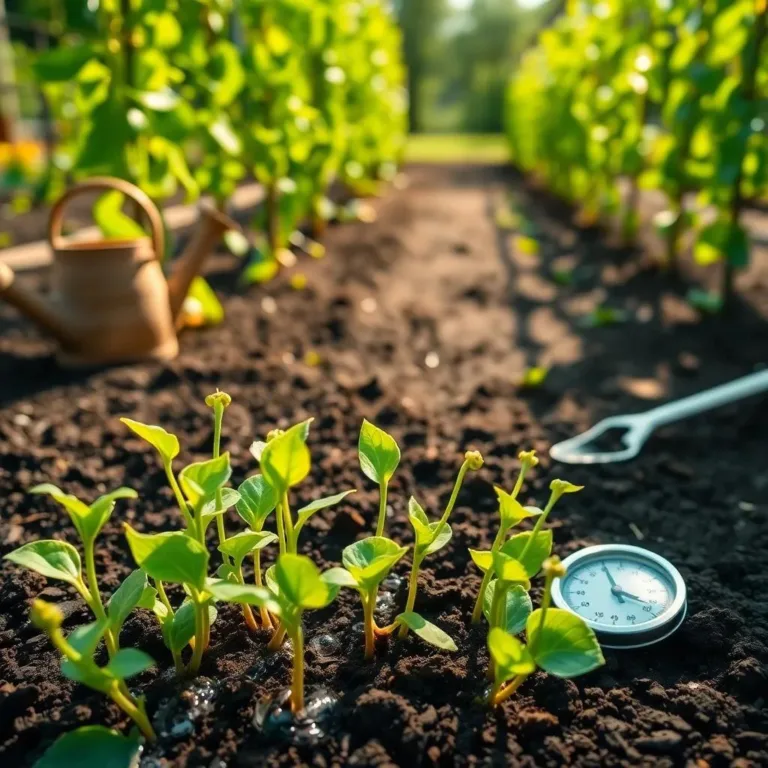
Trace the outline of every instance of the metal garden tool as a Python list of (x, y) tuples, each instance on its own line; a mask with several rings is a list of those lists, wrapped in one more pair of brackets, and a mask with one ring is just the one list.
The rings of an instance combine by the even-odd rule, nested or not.
[[(550, 451), (551, 457), (558, 461), (571, 464), (593, 464), (625, 461), (635, 457), (653, 431), (659, 427), (760, 393), (768, 390), (768, 370), (763, 370), (699, 393), (658, 407), (642, 413), (608, 417), (582, 434), (554, 445)], [(621, 437), (625, 449), (611, 451), (591, 450), (587, 447), (610, 430), (626, 430)]]
[[(150, 198), (136, 186), (123, 180), (109, 177), (95, 177), (69, 189), (52, 208), (49, 226), (49, 238), (53, 252), (50, 295), (44, 298), (19, 286), (11, 269), (0, 261), (0, 298), (16, 307), (59, 343), (58, 360), (65, 365), (98, 365), (148, 359), (170, 359), (178, 354), (177, 320), (192, 280), (199, 274), (202, 263), (226, 230), (238, 227), (227, 216), (210, 206), (201, 206), (201, 220), (198, 230), (181, 256), (175, 260), (167, 281), (160, 263), (164, 253), (164, 225), (159, 211)], [(92, 242), (69, 242), (61, 236), (64, 207), (75, 197), (85, 192), (104, 189), (120, 191), (141, 208), (150, 226), (151, 238), (105, 239)]]

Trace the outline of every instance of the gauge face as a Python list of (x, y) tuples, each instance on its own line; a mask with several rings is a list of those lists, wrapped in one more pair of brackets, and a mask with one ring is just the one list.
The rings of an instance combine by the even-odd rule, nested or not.
[(563, 563), (568, 570), (565, 578), (553, 584), (552, 598), (555, 605), (580, 615), (596, 633), (601, 644), (610, 648), (636, 648), (660, 641), (675, 631), (685, 618), (687, 607), (686, 587), (681, 575), (673, 565), (657, 554), (636, 546), (614, 544), (589, 547), (570, 555)]
[(566, 602), (571, 609), (588, 621), (613, 627), (632, 627), (647, 623), (661, 616), (672, 604), (674, 587), (668, 578), (658, 569), (645, 562), (617, 554), (594, 558), (569, 571), (561, 589)]

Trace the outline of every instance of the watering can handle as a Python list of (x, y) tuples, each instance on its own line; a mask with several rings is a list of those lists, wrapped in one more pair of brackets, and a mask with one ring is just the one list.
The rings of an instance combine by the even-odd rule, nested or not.
[(49, 223), (49, 240), (53, 249), (58, 249), (66, 244), (61, 232), (64, 210), (67, 204), (75, 197), (85, 192), (102, 189), (119, 191), (137, 203), (142, 209), (150, 224), (155, 258), (163, 259), (165, 234), (163, 221), (160, 212), (149, 196), (134, 184), (115, 177), (93, 177), (68, 189), (54, 205), (51, 211)]

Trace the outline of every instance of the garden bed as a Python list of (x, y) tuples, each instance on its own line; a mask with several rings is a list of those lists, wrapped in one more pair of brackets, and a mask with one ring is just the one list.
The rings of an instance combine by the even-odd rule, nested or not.
[[(251, 724), (258, 700), (289, 682), (289, 656), (267, 656), (264, 635), (248, 633), (235, 606), (222, 606), (202, 672), (216, 683), (216, 696), (191, 725), (172, 726), (143, 763), (211, 767), (258, 765), (629, 765), (754, 766), (768, 764), (768, 600), (765, 444), (768, 421), (763, 397), (661, 430), (631, 464), (589, 468), (552, 465), (548, 446), (610, 414), (636, 411), (749, 372), (765, 359), (768, 263), (760, 252), (730, 317), (700, 320), (684, 301), (685, 281), (666, 282), (633, 253), (608, 248), (601, 233), (572, 228), (569, 212), (528, 190), (504, 168), (413, 167), (410, 187), (377, 203), (379, 222), (338, 227), (327, 236), (328, 259), (300, 262), (308, 288), (294, 291), (286, 275), (264, 287), (241, 294), (230, 256), (212, 259), (210, 279), (225, 300), (227, 321), (218, 328), (185, 334), (179, 359), (167, 365), (133, 365), (89, 374), (58, 371), (44, 342), (10, 308), (0, 307), (0, 539), (3, 553), (37, 537), (76, 537), (62, 511), (25, 490), (46, 480), (89, 500), (122, 484), (137, 489), (140, 501), (122, 502), (104, 533), (96, 566), (111, 591), (132, 568), (121, 522), (154, 531), (178, 527), (177, 511), (156, 456), (118, 422), (120, 415), (163, 425), (179, 434), (188, 461), (210, 453), (213, 423), (202, 398), (220, 386), (235, 400), (226, 413), (223, 448), (232, 452), (235, 486), (257, 467), (247, 448), (271, 429), (312, 416), (312, 476), (297, 489), (300, 502), (355, 486), (360, 491), (341, 505), (313, 516), (301, 549), (323, 567), (338, 564), (342, 548), (373, 529), (377, 508), (377, 490), (360, 473), (354, 449), (363, 416), (396, 435), (404, 456), (390, 488), (390, 535), (410, 544), (405, 504), (413, 492), (431, 514), (446, 501), (464, 449), (480, 449), (487, 466), (468, 478), (453, 516), (454, 538), (441, 554), (426, 561), (417, 609), (456, 638), (458, 653), (430, 650), (416, 639), (381, 646), (375, 663), (364, 664), (360, 603), (352, 592), (307, 617), (307, 685), (327, 687), (340, 698), (337, 726), (321, 744), (303, 748), (269, 743)], [(550, 479), (559, 476), (587, 486), (554, 514), (555, 550), (562, 556), (590, 543), (641, 543), (674, 561), (689, 584), (690, 616), (672, 639), (641, 651), (606, 651), (606, 666), (573, 682), (537, 675), (495, 713), (475, 702), (484, 689), (485, 632), (468, 624), (479, 579), (466, 547), (489, 546), (495, 527), (494, 484), (511, 487), (519, 449), (537, 448), (542, 459), (523, 495), (542, 502)], [(122, 715), (98, 694), (64, 680), (51, 645), (28, 621), (28, 599), (40, 594), (61, 606), (70, 629), (88, 618), (69, 590), (5, 563), (0, 572), (0, 763), (29, 766), (57, 736), (87, 722), (124, 726)], [(527, 256), (493, 224), (498, 200), (510, 185), (540, 234), (540, 256)], [(167, 670), (171, 662), (153, 618), (140, 612), (128, 620), (122, 645), (141, 647)], [(175, 690), (166, 673), (152, 670), (137, 679), (153, 714)], [(606, 298), (628, 314), (623, 324), (587, 329), (581, 319)], [(551, 369), (542, 387), (523, 393), (514, 384), (526, 367), (541, 364)], [(550, 278), (552, 268), (573, 267), (571, 286), (559, 288)], [(394, 593), (393, 611), (405, 601), (405, 582)], [(45, 275), (26, 274), (23, 282), (39, 286)]]

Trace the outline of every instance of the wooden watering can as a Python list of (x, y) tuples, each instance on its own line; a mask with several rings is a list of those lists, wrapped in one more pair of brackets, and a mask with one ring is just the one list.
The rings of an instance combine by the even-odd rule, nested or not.
[[(59, 342), (58, 360), (65, 366), (98, 365), (149, 359), (168, 360), (178, 355), (177, 320), (192, 280), (199, 274), (202, 263), (226, 230), (238, 227), (227, 216), (207, 205), (202, 206), (199, 228), (182, 255), (175, 262), (167, 281), (160, 264), (164, 251), (164, 227), (160, 213), (149, 197), (136, 186), (123, 180), (109, 177), (95, 177), (73, 187), (52, 207), (49, 226), (49, 238), (53, 252), (50, 294), (46, 300), (18, 286), (13, 271), (0, 261), (0, 298), (13, 305)], [(61, 226), (65, 207), (75, 197), (85, 192), (102, 189), (119, 191), (137, 203), (149, 222), (152, 236), (126, 240), (101, 240), (93, 242), (67, 242), (61, 236)]]

